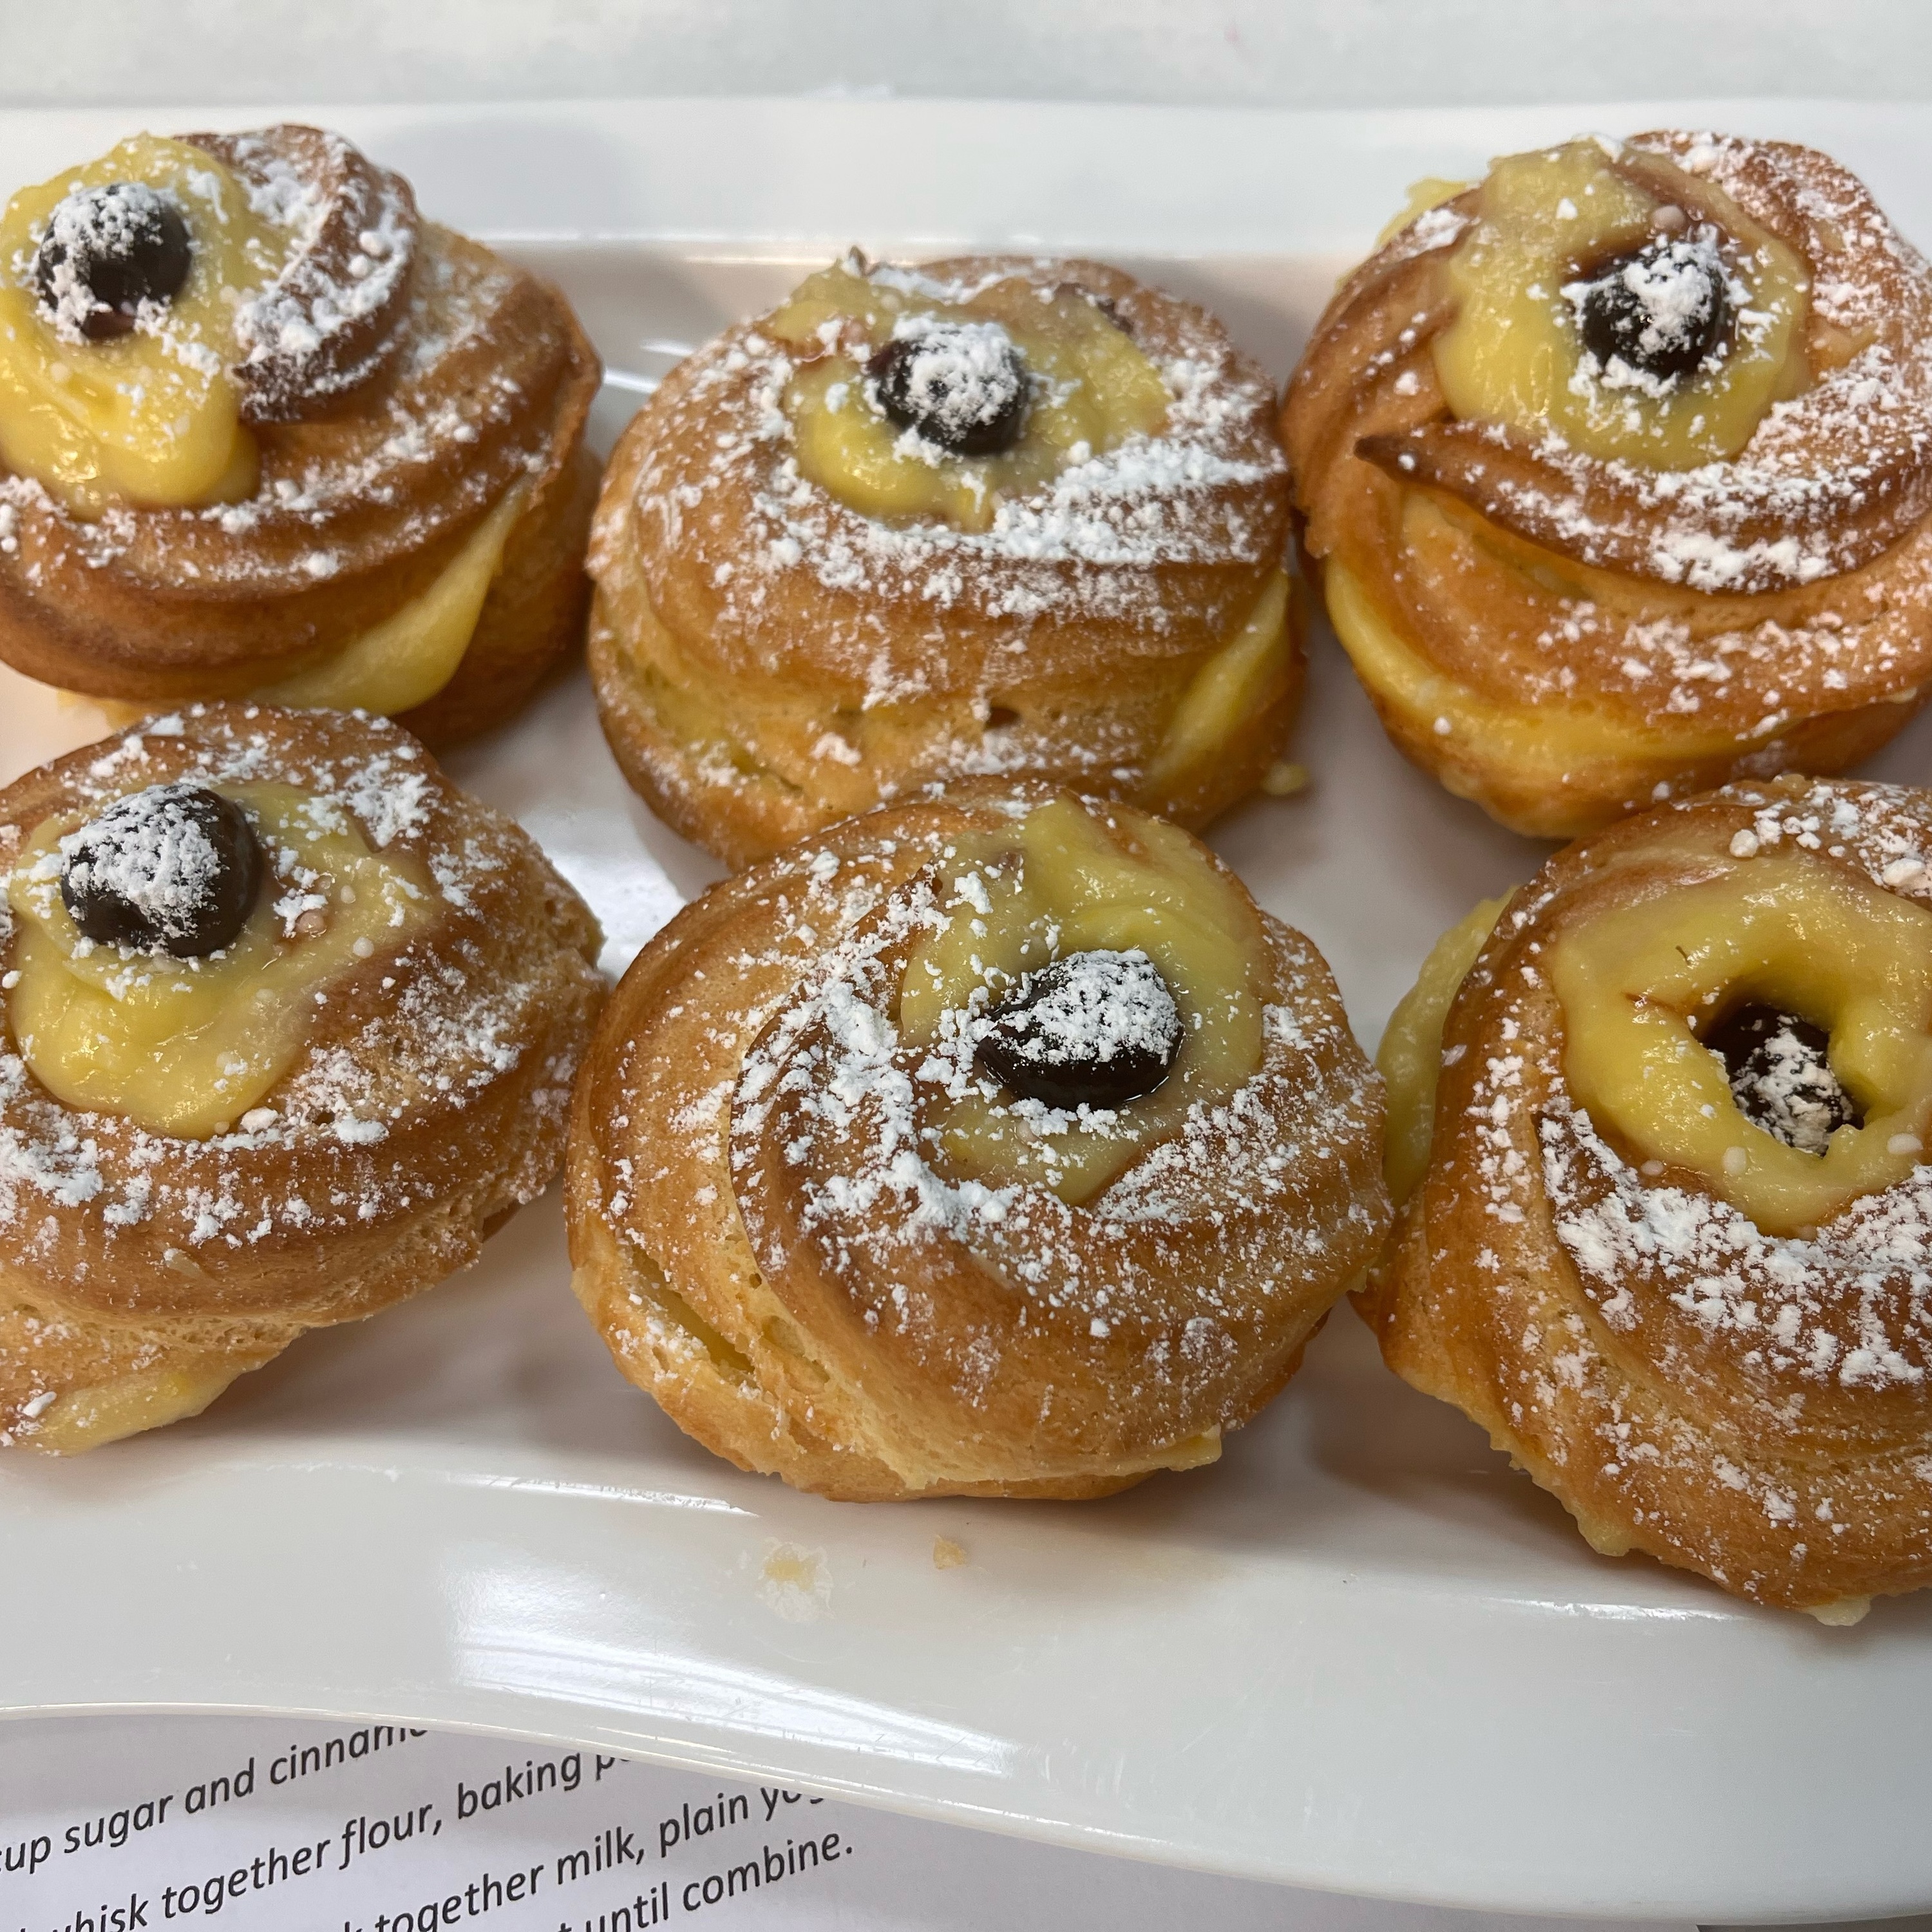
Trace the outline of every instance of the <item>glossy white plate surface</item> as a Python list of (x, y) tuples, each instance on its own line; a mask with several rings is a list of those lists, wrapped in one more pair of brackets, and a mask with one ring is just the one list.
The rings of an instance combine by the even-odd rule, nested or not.
[[(571, 1300), (554, 1200), (514, 1221), (473, 1274), (364, 1326), (313, 1336), (192, 1423), (62, 1465), (15, 1455), (0, 1470), (0, 1709), (234, 1708), (314, 1712), (498, 1730), (746, 1774), (1060, 1842), (1335, 1889), (1520, 1910), (1763, 1918), (1900, 1911), (1931, 1904), (1932, 1598), (1884, 1604), (1852, 1630), (1752, 1610), (1644, 1560), (1601, 1560), (1469, 1424), (1388, 1377), (1354, 1317), (1339, 1312), (1287, 1394), (1216, 1466), (1097, 1504), (835, 1506), (735, 1472), (690, 1444), (618, 1376)], [(563, 283), (620, 376), (599, 408), (607, 442), (652, 374), (848, 240), (884, 252), (1018, 243), (1108, 254), (1208, 302), (1282, 376), (1333, 281), (1418, 176), (1477, 171), (1486, 154), (1575, 131), (1691, 122), (1815, 140), (1862, 171), (1909, 233), (1932, 238), (1932, 122), (1922, 112), (1797, 104), (1333, 116), (1121, 108), (712, 101), (434, 111), (308, 110), (410, 173), (429, 212), (503, 243)], [(1541, 853), (1445, 796), (1390, 752), (1331, 642), (1321, 640), (1298, 745), (1312, 790), (1235, 813), (1214, 838), (1262, 899), (1324, 948), (1368, 1042), (1441, 928), (1534, 868)], [(524, 819), (598, 907), (621, 960), (716, 868), (656, 824), (616, 779), (580, 679), (452, 765), (466, 783)], [(132, 130), (126, 116), (90, 112), (0, 120), (0, 182), (34, 179)], [(98, 716), (14, 679), (0, 688), (0, 778), (98, 732)], [(1932, 766), (1928, 719), (1872, 768), (1910, 779)], [(158, 128), (258, 124), (263, 110), (148, 116)], [(966, 1547), (964, 1568), (934, 1568), (939, 1534)]]

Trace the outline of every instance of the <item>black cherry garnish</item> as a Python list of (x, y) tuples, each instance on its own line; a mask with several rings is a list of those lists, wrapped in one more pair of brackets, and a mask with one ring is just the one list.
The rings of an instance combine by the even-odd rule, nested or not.
[(56, 206), (49, 219), (33, 265), (35, 286), (42, 307), (58, 320), (69, 322), (89, 341), (108, 340), (132, 332), (142, 303), (170, 302), (188, 280), (194, 247), (185, 220), (173, 198), (142, 182), (118, 182), (74, 190)]
[(996, 456), (1012, 448), (1023, 431), (1030, 397), (1030, 380), (1018, 347), (998, 323), (932, 320), (916, 332), (896, 338), (873, 353), (866, 368), (880, 408), (891, 422), (953, 454), (970, 457)]
[(117, 800), (94, 819), (62, 840), (62, 898), (80, 932), (94, 943), (185, 958), (204, 957), (228, 946), (239, 934), (257, 898), (263, 869), (260, 844), (248, 817), (235, 802), (201, 785), (177, 782), (153, 786)]
[(1606, 369), (1615, 362), (1662, 382), (1694, 375), (1728, 336), (1732, 311), (1722, 260), (1706, 230), (1697, 234), (1658, 236), (1636, 249), (1599, 264), (1584, 279), (1576, 299), (1580, 331), (1584, 348)]
[(1144, 953), (1096, 950), (1069, 954), (1026, 976), (1010, 994), (989, 1009), (975, 1055), (982, 1068), (1016, 1094), (1060, 1109), (1116, 1108), (1156, 1089), (1171, 1071), (1184, 1035), (1180, 1016), (1164, 978)]

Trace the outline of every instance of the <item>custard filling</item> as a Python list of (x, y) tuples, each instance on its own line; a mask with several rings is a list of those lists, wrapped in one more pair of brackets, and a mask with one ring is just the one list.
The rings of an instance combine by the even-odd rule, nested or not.
[(22, 1438), (34, 1449), (59, 1455), (74, 1454), (199, 1414), (254, 1363), (225, 1361), (214, 1366), (169, 1367), (131, 1373), (101, 1384), (67, 1390), (35, 1420), (32, 1434)]
[[(1572, 448), (1600, 458), (1671, 471), (1735, 457), (1774, 402), (1802, 393), (1812, 375), (1803, 349), (1810, 284), (1804, 261), (1714, 186), (1685, 175), (1666, 160), (1587, 140), (1498, 160), (1478, 189), (1478, 218), (1448, 258), (1444, 272), (1456, 318), (1432, 344), (1436, 371), (1452, 412), (1459, 418), (1495, 422), (1535, 439), (1554, 430)], [(1579, 317), (1581, 280), (1661, 235), (1687, 236), (1721, 277), (1730, 322), (1722, 340), (1695, 370), (1668, 382), (1598, 358), (1588, 350)], [(1655, 297), (1667, 310), (1670, 290)]]
[(1418, 1184), (1427, 1168), (1433, 1131), (1436, 1091), (1442, 1062), (1443, 1028), (1456, 995), (1510, 898), (1508, 895), (1480, 902), (1465, 918), (1441, 936), (1427, 956), (1414, 985), (1395, 1006), (1375, 1055), (1387, 1087), (1388, 1130), (1384, 1155), (1384, 1174), (1392, 1198), (1400, 1207)]
[[(1191, 1108), (1222, 1102), (1260, 1068), (1270, 964), (1260, 922), (1240, 894), (1175, 827), (1141, 816), (1106, 826), (1070, 801), (1057, 800), (1034, 809), (1010, 832), (980, 832), (958, 839), (941, 869), (947, 899), (943, 922), (910, 955), (899, 986), (897, 1024), (905, 1043), (932, 1050), (920, 1077), (935, 1096), (924, 1112), (924, 1133), (946, 1170), (993, 1185), (1026, 1180), (1042, 1183), (1072, 1205), (1090, 1198), (1150, 1147), (1180, 1131)], [(959, 1046), (989, 1003), (1031, 971), (1065, 956), (1095, 950), (1144, 952), (1159, 970), (1180, 1015), (1182, 1039), (1170, 1072), (1154, 1090), (1117, 1108), (1064, 1111), (1005, 1096), (990, 1078), (974, 1076)]]
[[(1788, 1235), (1814, 1228), (1856, 1200), (1892, 1186), (1912, 1172), (1932, 1130), (1932, 913), (1822, 860), (1787, 853), (1750, 858), (1717, 878), (1598, 916), (1562, 934), (1546, 952), (1546, 970), (1564, 1016), (1564, 1072), (1572, 1095), (1599, 1128), (1612, 1132), (1637, 1161), (1691, 1174), (1770, 1234)], [(1701, 1042), (1730, 1012), (1753, 1002), (1799, 1016), (1828, 1032), (1830, 1072), (1862, 1111), (1862, 1124), (1840, 1126), (1822, 1154), (1804, 1151), (1761, 1128), (1738, 1108), (1723, 1060)]]
[(422, 866), (407, 854), (372, 851), (352, 817), (334, 802), (280, 783), (216, 786), (248, 814), (268, 860), (268, 876), (240, 937), (221, 952), (194, 960), (94, 944), (80, 934), (62, 898), (60, 839), (80, 822), (71, 818), (46, 820), (25, 844), (6, 887), (15, 921), (8, 1018), (22, 1055), (40, 1084), (68, 1107), (119, 1115), (155, 1132), (201, 1139), (227, 1131), (262, 1102), (301, 1057), (312, 1016), (332, 985), (374, 956), (395, 953), (434, 919), (435, 890)]
[[(842, 263), (812, 276), (763, 326), (776, 339), (809, 354), (785, 389), (782, 406), (794, 429), (798, 466), (806, 476), (860, 514), (885, 520), (939, 518), (965, 532), (989, 530), (1002, 500), (1025, 496), (1136, 434), (1156, 434), (1165, 423), (1170, 396), (1160, 370), (1094, 299), (1070, 286), (1046, 292), (1018, 277), (995, 280), (961, 301), (946, 301), (913, 275), (866, 276)], [(908, 332), (935, 322), (997, 326), (1010, 339), (1024, 367), (1030, 391), (1022, 433), (1003, 453), (976, 457), (952, 454), (886, 415), (867, 366), (874, 352)]]
[(1290, 586), (1286, 572), (1276, 571), (1240, 629), (1197, 671), (1184, 692), (1148, 772), (1143, 789), (1151, 796), (1161, 796), (1208, 766), (1243, 724), (1276, 700), (1292, 674), (1295, 644), (1290, 628)]
[[(935, 706), (803, 705), (772, 700), (766, 691), (730, 687), (690, 663), (646, 597), (638, 599), (628, 663), (662, 729), (698, 758), (707, 780), (803, 785), (836, 801), (873, 796), (868, 770), (924, 743), (956, 758), (960, 747), (994, 737), (987, 715), (1002, 706), (1036, 702), (1024, 692), (995, 688), (979, 700), (964, 693), (952, 700), (941, 732), (934, 729)], [(1237, 632), (1203, 662), (1184, 686), (1140, 784), (1140, 795), (1156, 805), (1202, 776), (1240, 728), (1277, 699), (1293, 676), (1298, 640), (1288, 577), (1276, 572)], [(1114, 761), (1128, 766), (1133, 748), (1118, 746)]]
[(1466, 193), (1473, 184), (1469, 181), (1426, 176), (1412, 183), (1407, 189), (1403, 207), (1385, 224), (1376, 238), (1374, 249), (1378, 253), (1423, 214)]
[(395, 716), (428, 701), (450, 683), (469, 647), (509, 537), (526, 500), (527, 491), (520, 486), (511, 489), (430, 585), (387, 618), (320, 661), (250, 694), (265, 702), (303, 708), (359, 709), (385, 716)]
[[(255, 441), (240, 419), (240, 390), (230, 371), (241, 355), (235, 322), (240, 298), (274, 279), (286, 259), (288, 235), (255, 212), (241, 182), (210, 154), (182, 142), (143, 134), (123, 142), (100, 159), (15, 194), (0, 219), (0, 463), (39, 482), (76, 517), (94, 519), (116, 502), (176, 507), (242, 500), (254, 492), (257, 468)], [(144, 303), (131, 332), (114, 340), (68, 340), (42, 305), (34, 282), (34, 260), (50, 215), (70, 192), (116, 182), (143, 183), (170, 198), (185, 221), (193, 248), (187, 280), (168, 302)]]

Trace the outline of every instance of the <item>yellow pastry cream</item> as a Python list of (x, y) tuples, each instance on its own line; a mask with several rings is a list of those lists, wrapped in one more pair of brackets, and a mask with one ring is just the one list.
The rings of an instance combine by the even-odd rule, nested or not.
[(316, 662), (250, 694), (268, 703), (306, 708), (359, 709), (393, 716), (428, 701), (450, 682), (468, 649), (512, 529), (524, 508), (528, 492), (519, 486), (507, 493), (429, 586), (370, 629)]
[(63, 1394), (36, 1420), (32, 1446), (58, 1455), (74, 1454), (200, 1414), (236, 1380), (238, 1374), (258, 1364), (250, 1360), (218, 1357), (208, 1366), (173, 1366), (123, 1376), (99, 1385), (72, 1389)]
[[(1790, 852), (1753, 857), (1713, 879), (1658, 894), (1566, 927), (1544, 952), (1544, 967), (1562, 1012), (1564, 1075), (1572, 1098), (1648, 1180), (1692, 1181), (1731, 1203), (1768, 1234), (1808, 1234), (1858, 1198), (1888, 1188), (1912, 1171), (1932, 1140), (1932, 913), (1823, 860)], [(1427, 1167), (1444, 1025), (1456, 994), (1508, 898), (1484, 902), (1439, 940), (1390, 1020), (1376, 1056), (1390, 1094), (1387, 1174), (1398, 1201), (1412, 1192)], [(1724, 1043), (1744, 1016), (1761, 1016), (1762, 1047), (1755, 1062)]]
[(1244, 723), (1276, 700), (1293, 668), (1296, 641), (1289, 623), (1292, 587), (1285, 572), (1272, 574), (1256, 605), (1239, 630), (1194, 675), (1183, 692), (1144, 781), (1144, 794), (1157, 799), (1168, 796), (1191, 774), (1210, 764)]
[[(1670, 728), (1646, 729), (1624, 718), (1606, 718), (1585, 707), (1499, 703), (1439, 669), (1409, 643), (1354, 572), (1334, 556), (1320, 566), (1324, 605), (1336, 634), (1386, 718), (1414, 735), (1433, 737), (1442, 782), (1456, 796), (1481, 796), (1497, 766), (1515, 773), (1526, 789), (1591, 788), (1601, 772), (1620, 772), (1646, 756), (1673, 766), (1706, 758), (1735, 757), (1754, 742), (1775, 736), (1781, 722), (1774, 716), (1755, 736), (1674, 718)], [(1483, 562), (1554, 576), (1559, 562), (1568, 580), (1558, 592), (1590, 603), (1600, 572), (1544, 554), (1531, 561), (1527, 544), (1510, 545), (1520, 555), (1504, 555), (1496, 532), (1480, 529), (1476, 514), (1451, 501), (1412, 489), (1403, 493), (1400, 517), (1404, 554), (1418, 574), (1443, 569), (1471, 548)]]
[[(237, 178), (211, 154), (184, 143), (144, 134), (123, 142), (98, 160), (15, 194), (0, 219), (0, 458), (11, 471), (37, 479), (76, 515), (92, 519), (116, 501), (164, 507), (241, 500), (254, 490), (256, 446), (240, 416), (241, 392), (230, 371), (240, 352), (236, 333), (238, 303), (279, 274), (290, 247), (287, 232), (256, 213)], [(118, 185), (140, 192), (93, 223), (160, 214), (185, 228), (186, 275), (170, 296), (128, 304), (112, 333), (93, 340), (86, 331), (87, 298), (71, 272), (90, 235), (67, 236), (64, 226), (87, 206), (85, 193)]]
[(1070, 284), (1046, 295), (1019, 277), (998, 279), (963, 295), (900, 273), (868, 275), (850, 260), (811, 277), (764, 326), (772, 337), (807, 354), (782, 397), (802, 473), (850, 508), (880, 520), (939, 518), (968, 532), (990, 529), (1001, 500), (1035, 491), (1064, 470), (1163, 425), (1170, 398), (1160, 372), (1097, 299)]
[(1809, 282), (1801, 258), (1713, 185), (1694, 180), (1661, 158), (1622, 153), (1586, 140), (1498, 160), (1478, 190), (1477, 220), (1449, 257), (1444, 272), (1456, 317), (1432, 345), (1436, 374), (1451, 412), (1460, 418), (1492, 422), (1538, 438), (1551, 429), (1585, 454), (1658, 470), (1682, 470), (1736, 455), (1773, 402), (1802, 393), (1811, 378), (1803, 346)]
[[(1885, 1190), (1911, 1172), (1932, 1132), (1932, 913), (1824, 860), (1790, 851), (1751, 857), (1720, 877), (1604, 914), (1562, 932), (1545, 956), (1550, 980), (1564, 1012), (1565, 1075), (1573, 1096), (1597, 1126), (1653, 1174), (1672, 1169), (1694, 1175), (1768, 1234), (1786, 1235), (1815, 1228), (1861, 1196)], [(1709, 1048), (1727, 1017), (1746, 1006), (1800, 1022), (1828, 1042), (1828, 1067), (1810, 1067), (1790, 1034), (1782, 1054), (1786, 1114), (1798, 1125), (1774, 1133), (1744, 1112), (1724, 1059)], [(1780, 1060), (1772, 1060), (1763, 1077), (1777, 1080)], [(1820, 1118), (1822, 1096), (1835, 1106)]]
[(67, 1106), (119, 1115), (152, 1131), (188, 1138), (208, 1138), (242, 1124), (298, 1060), (318, 999), (362, 962), (404, 946), (433, 916), (436, 890), (422, 866), (408, 854), (373, 851), (352, 817), (335, 802), (284, 784), (262, 782), (211, 787), (245, 815), (262, 854), (260, 885), (231, 941), (202, 958), (88, 939), (63, 897), (62, 872), (82, 826), (70, 818), (44, 822), (26, 842), (6, 886), (15, 924), (7, 994), (10, 1030), (34, 1078)]
[(1438, 940), (1425, 960), (1415, 984), (1397, 1004), (1388, 1022), (1375, 1057), (1387, 1086), (1388, 1129), (1384, 1156), (1384, 1174), (1391, 1196), (1399, 1207), (1413, 1191), (1427, 1167), (1432, 1134), (1444, 1024), (1456, 994), (1508, 900), (1508, 895), (1482, 902)]
[[(1223, 1102), (1259, 1070), (1270, 966), (1257, 916), (1182, 832), (1138, 814), (1105, 825), (1070, 802), (1056, 801), (1036, 808), (1008, 833), (962, 838), (941, 868), (942, 922), (910, 953), (899, 986), (897, 1026), (907, 1045), (932, 1049), (926, 1068), (926, 1136), (942, 1169), (992, 1185), (1032, 1179), (1075, 1205), (1090, 1198), (1150, 1147), (1179, 1131), (1191, 1107)], [(986, 1071), (985, 1038), (1005, 1003), (1021, 1000), (1047, 968), (1095, 963), (1100, 999), (1088, 1006), (1086, 1051), (1108, 1023), (1097, 1006), (1124, 996), (1127, 1034), (1146, 1014), (1166, 1012), (1174, 1029), (1167, 1070), (1118, 1106), (1057, 1106), (1016, 1094)], [(964, 1071), (962, 1049), (977, 1054), (978, 1072)]]

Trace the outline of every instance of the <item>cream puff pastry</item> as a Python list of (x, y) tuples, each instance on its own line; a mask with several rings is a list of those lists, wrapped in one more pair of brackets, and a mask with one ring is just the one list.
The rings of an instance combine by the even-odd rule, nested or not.
[(15, 194), (0, 220), (0, 657), (37, 679), (122, 705), (153, 709), (198, 698), (242, 697), (392, 714), (433, 742), (464, 737), (507, 718), (580, 638), (587, 591), (580, 562), (596, 482), (582, 435), (600, 371), (581, 329), (559, 292), (470, 241), (418, 218), (410, 185), (332, 134), (287, 124), (244, 134), (132, 138), (100, 158)]
[(570, 1085), (602, 992), (595, 921), (520, 830), (454, 789), (416, 741), (388, 722), (344, 714), (221, 704), (186, 708), (39, 768), (0, 794), (8, 904), (0, 1063), (0, 1444), (69, 1453), (190, 1415), (308, 1329), (365, 1316), (475, 1261), (488, 1232), (551, 1180), (562, 1159)]
[(568, 1197), (575, 1290), (622, 1370), (698, 1442), (738, 1465), (838, 1498), (954, 1495), (1084, 1498), (1216, 1459), (1224, 1437), (1281, 1389), (1328, 1310), (1378, 1248), (1389, 1219), (1380, 1176), (1382, 1087), (1352, 1040), (1332, 977), (1308, 941), (1257, 909), (1237, 880), (1186, 832), (1138, 812), (1044, 787), (982, 784), (940, 800), (882, 808), (821, 833), (688, 905), (639, 956), (612, 999), (580, 1080), (573, 1115)]
[(734, 328), (675, 369), (619, 442), (607, 475), (593, 536), (591, 667), (607, 736), (632, 785), (676, 828), (735, 865), (759, 859), (850, 814), (977, 773), (1039, 777), (1122, 799), (1195, 826), (1253, 790), (1280, 751), (1301, 686), (1300, 615), (1283, 567), (1289, 500), (1270, 382), (1205, 313), (1099, 263), (977, 256), (901, 268), (852, 256), (808, 280), (778, 309)]
[(1330, 616), (1393, 740), (1416, 763), (1519, 831), (1574, 836), (1647, 803), (1742, 776), (1838, 770), (1884, 743), (1916, 712), (1932, 680), (1932, 277), (1856, 179), (1822, 154), (1787, 144), (1664, 131), (1620, 143), (1591, 140), (1502, 160), (1474, 187), (1426, 184), (1422, 199), (1448, 196), (1407, 222), (1336, 293), (1292, 382), (1282, 425)]
[(1503, 910), (1486, 907), (1441, 947), (1385, 1044), (1395, 1146), (1420, 1151), (1396, 1179), (1412, 1186), (1388, 1262), (1362, 1302), (1390, 1366), (1412, 1384), (1462, 1408), (1564, 1508), (1600, 1552), (1646, 1551), (1753, 1600), (1852, 1622), (1873, 1598), (1932, 1582), (1932, 793), (1792, 778), (1660, 807), (1560, 853)]

